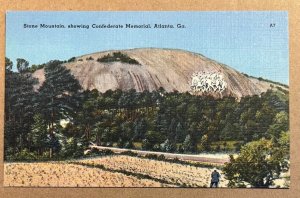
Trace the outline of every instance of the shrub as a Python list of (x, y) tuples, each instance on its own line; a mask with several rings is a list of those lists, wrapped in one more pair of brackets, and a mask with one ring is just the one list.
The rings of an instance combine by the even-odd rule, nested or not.
[(73, 57), (71, 58), (66, 62), (73, 62), (77, 59), (75, 57)]
[(145, 158), (152, 159), (156, 159), (154, 160), (158, 159), (158, 156), (156, 154), (147, 154), (146, 153)]
[(170, 160), (171, 162), (176, 163), (184, 163), (184, 162), (180, 160), (176, 157), (176, 158)]
[(94, 58), (90, 56), (91, 57), (86, 58), (87, 62), (88, 61), (94, 60)]
[(25, 149), (19, 152), (14, 155), (11, 155), (7, 157), (8, 161), (36, 161), (38, 158), (36, 153), (31, 152), (27, 149)]
[(162, 161), (166, 159), (164, 155), (162, 155), (162, 154), (157, 157), (158, 160), (162, 160)]
[(238, 157), (234, 157), (230, 154), (230, 162), (226, 163), (223, 169), (225, 176), (229, 181), (228, 186), (233, 187), (240, 187), (249, 184), (254, 187), (267, 188), (272, 185), (274, 180), (280, 177), (280, 174), (288, 169), (287, 154), (289, 152), (288, 139), (286, 136), (282, 136), (279, 146), (276, 146), (272, 141), (263, 139), (256, 141), (251, 142), (243, 146), (240, 153)]
[(289, 94), (289, 91), (282, 88), (278, 86), (276, 86), (277, 89), (285, 94)]
[(27, 69), (29, 73), (30, 72), (33, 73), (37, 70), (44, 68), (46, 64), (45, 63), (43, 64), (37, 65), (33, 65)]
[[(215, 149), (216, 152), (220, 152), (221, 150), (221, 146), (219, 145), (217, 145)], [(222, 148), (225, 149), (225, 147)]]
[(235, 150), (236, 152), (240, 151), (240, 150), (242, 146), (243, 144), (244, 146), (244, 142), (238, 142), (234, 143)]
[(126, 151), (119, 153), (122, 155), (134, 156), (138, 156), (138, 154), (134, 152), (130, 151)]
[(114, 152), (108, 149), (100, 150), (96, 148), (92, 148), (90, 154), (91, 155), (101, 156), (112, 155), (114, 154)]
[(176, 147), (175, 143), (171, 141), (170, 141), (168, 138), (165, 142), (160, 145), (160, 147), (161, 151), (168, 152), (172, 152), (176, 151)]
[(134, 147), (134, 146), (132, 142), (133, 141), (128, 141), (124, 144), (124, 148), (133, 149)]
[(139, 65), (140, 63), (134, 59), (131, 58), (127, 55), (120, 52), (114, 52), (113, 55), (109, 54), (106, 55), (102, 57), (97, 59), (98, 62), (108, 63), (111, 62), (121, 62), (131, 64)]

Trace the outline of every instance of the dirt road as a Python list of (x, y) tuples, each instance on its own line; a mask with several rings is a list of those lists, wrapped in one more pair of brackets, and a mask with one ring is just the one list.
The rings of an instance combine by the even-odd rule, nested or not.
[(96, 148), (100, 150), (105, 150), (107, 149), (112, 151), (116, 153), (120, 153), (126, 151), (130, 151), (138, 154), (139, 155), (144, 156), (147, 154), (164, 155), (166, 159), (167, 158), (172, 159), (177, 158), (183, 160), (188, 160), (193, 161), (210, 163), (219, 164), (224, 164), (224, 163), (229, 161), (229, 157), (224, 157), (224, 155), (221, 157), (210, 155), (209, 157), (205, 157), (200, 155), (194, 155), (182, 154), (168, 153), (162, 152), (146, 151), (130, 149), (120, 148), (108, 147), (92, 145), (91, 144), (90, 148)]

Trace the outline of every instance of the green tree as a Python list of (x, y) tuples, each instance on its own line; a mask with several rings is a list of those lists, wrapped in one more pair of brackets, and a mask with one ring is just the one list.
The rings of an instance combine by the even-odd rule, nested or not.
[(289, 122), (288, 113), (283, 111), (282, 111), (278, 113), (277, 113), (273, 121), (273, 124), (269, 126), (268, 133), (275, 141), (279, 139), (281, 134), (283, 131), (287, 131), (289, 127)]
[(145, 135), (145, 139), (143, 139), (142, 144), (142, 149), (147, 150), (159, 150), (159, 145), (162, 141), (162, 138), (160, 133), (155, 131), (148, 131)]
[(132, 138), (134, 137), (132, 127), (132, 122), (129, 120), (126, 121), (121, 124), (119, 137), (118, 142), (118, 146), (120, 147), (124, 147), (125, 145), (126, 144), (128, 148), (132, 145)]
[(54, 154), (56, 155), (59, 154), (59, 153), (61, 149), (61, 145), (59, 139), (59, 134), (58, 134), (54, 132), (53, 132), (47, 135), (47, 145), (49, 149), (49, 158), (53, 158), (52, 157)]
[(17, 68), (20, 73), (27, 71), (29, 64), (29, 62), (24, 59), (20, 58), (18, 58), (17, 61)]
[(11, 70), (13, 66), (11, 61), (6, 57), (5, 70), (5, 131), (4, 135), (5, 139), (5, 143), (6, 149), (9, 145), (14, 152), (17, 150), (22, 150), (24, 147), (28, 147), (27, 135), (31, 129), (31, 126), (33, 122), (33, 116), (35, 108), (35, 104), (36, 94), (34, 91), (33, 87), (38, 81), (28, 74), (15, 72)]
[(204, 135), (201, 137), (200, 144), (200, 151), (209, 151), (210, 147), (209, 146), (208, 135)]
[(64, 119), (69, 117), (74, 113), (75, 109), (74, 101), (72, 101), (72, 96), (76, 94), (81, 88), (78, 81), (70, 72), (70, 70), (66, 69), (62, 64), (61, 66), (61, 61), (54, 60), (46, 64), (45, 69), (45, 81), (39, 90), (40, 98), (40, 103), (41, 111), (50, 128), (50, 132), (54, 131), (54, 124), (58, 122), (60, 119)]
[(133, 139), (135, 140), (139, 140), (143, 139), (147, 130), (147, 123), (145, 119), (143, 118), (139, 119), (136, 119), (133, 125), (134, 136)]
[(168, 139), (165, 141), (165, 142), (160, 145), (161, 146), (161, 150), (165, 152), (174, 152), (176, 149), (176, 144)]
[(180, 142), (184, 141), (185, 136), (185, 134), (186, 136), (185, 131), (183, 127), (179, 121), (178, 124), (176, 126), (175, 131), (175, 135), (176, 133), (175, 138), (176, 142)]
[(101, 141), (102, 133), (103, 135), (105, 127), (103, 122), (97, 122), (94, 127), (92, 131), (92, 135), (90, 140), (91, 140), (97, 144), (95, 145), (103, 145), (104, 142)]
[(9, 71), (11, 71), (13, 66), (13, 63), (9, 58), (5, 57), (5, 69)]
[(98, 98), (100, 97), (99, 94), (98, 90), (94, 89), (92, 91), (88, 90), (83, 91), (83, 92), (78, 94), (78, 99), (79, 107), (77, 111), (73, 116), (73, 121), (75, 126), (77, 126), (79, 130), (85, 137), (88, 141), (93, 137), (90, 136), (94, 135), (94, 139), (96, 134), (92, 134), (92, 130), (98, 120), (98, 116), (99, 112), (98, 113), (99, 103)]
[(43, 151), (47, 144), (47, 126), (41, 115), (37, 114), (34, 117), (34, 123), (30, 132), (28, 135), (31, 145), (36, 151), (37, 149), (38, 154), (41, 155)]
[(68, 138), (65, 142), (64, 147), (61, 151), (61, 153), (65, 158), (76, 157), (74, 158), (83, 156), (84, 152), (85, 147), (86, 148), (83, 144), (83, 142), (80, 142), (77, 138), (71, 137), (72, 138)]
[(195, 150), (195, 146), (193, 142), (193, 140), (192, 140), (190, 135), (187, 135), (185, 138), (185, 139), (182, 146), (183, 151), (186, 153), (194, 152)]
[(288, 166), (288, 154), (287, 156), (288, 141), (286, 141), (286, 137), (283, 136), (282, 141), (282, 145), (275, 146), (273, 142), (269, 140), (263, 139), (256, 141), (251, 142), (243, 146), (237, 158), (230, 154), (230, 163), (225, 163), (225, 167), (223, 169), (225, 176), (229, 181), (228, 187), (245, 187), (246, 185), (250, 185), (253, 187), (262, 188), (266, 188), (272, 185), (274, 180), (278, 178), (282, 172), (287, 170)]

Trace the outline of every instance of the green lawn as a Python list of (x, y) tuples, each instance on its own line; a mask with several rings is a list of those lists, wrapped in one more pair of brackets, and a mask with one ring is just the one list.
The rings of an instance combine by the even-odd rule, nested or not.
[[(213, 150), (217, 151), (219, 147), (220, 152), (221, 151), (235, 151), (236, 149), (236, 144), (240, 142), (238, 141), (215, 141), (217, 142), (213, 142), (211, 145), (212, 150)], [(197, 147), (199, 148), (200, 146), (198, 143)]]

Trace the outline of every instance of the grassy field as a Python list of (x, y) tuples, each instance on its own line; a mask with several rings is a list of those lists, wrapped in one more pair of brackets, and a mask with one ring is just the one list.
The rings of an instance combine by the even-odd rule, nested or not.
[[(240, 142), (236, 141), (215, 141), (217, 142), (212, 142), (211, 146), (212, 150), (224, 151), (229, 152), (235, 151), (237, 148), (237, 146), (236, 145)], [(197, 145), (198, 149), (200, 148), (200, 144)]]

